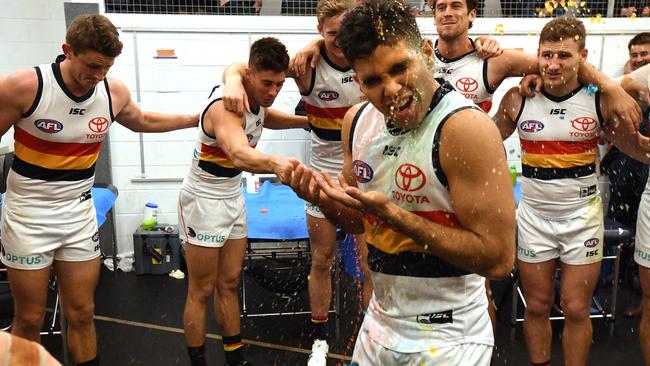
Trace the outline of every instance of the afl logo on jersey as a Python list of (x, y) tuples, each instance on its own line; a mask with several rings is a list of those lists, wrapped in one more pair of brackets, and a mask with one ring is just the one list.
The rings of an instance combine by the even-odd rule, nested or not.
[(457, 91), (468, 93), (466, 92), (471, 92), (475, 91), (478, 87), (478, 83), (475, 79), (468, 77), (464, 77), (459, 79), (455, 82), (456, 89), (459, 90)]
[(45, 119), (39, 119), (34, 122), (35, 126), (40, 130), (43, 132), (51, 134), (53, 133), (57, 133), (63, 130), (63, 124), (60, 122), (55, 120)]
[(335, 91), (321, 91), (320, 93), (319, 91), (318, 97), (322, 100), (326, 101), (330, 101), (335, 100), (339, 98), (339, 93)]
[(526, 120), (520, 124), (520, 128), (525, 132), (533, 133), (538, 132), (544, 129), (544, 125), (542, 122), (534, 120)]
[(353, 173), (356, 179), (360, 183), (366, 183), (370, 181), (373, 177), (374, 173), (372, 168), (368, 164), (364, 162), (356, 159), (353, 163)]
[(107, 130), (109, 125), (109, 121), (106, 118), (102, 117), (98, 117), (91, 119), (88, 124), (89, 129), (94, 132), (97, 133), (101, 133)]
[(588, 248), (591, 248), (597, 246), (599, 243), (599, 239), (597, 238), (593, 238), (589, 239), (584, 242), (584, 246)]

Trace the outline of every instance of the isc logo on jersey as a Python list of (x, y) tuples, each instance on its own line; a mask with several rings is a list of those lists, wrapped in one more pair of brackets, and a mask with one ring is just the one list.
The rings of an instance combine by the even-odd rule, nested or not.
[(527, 121), (523, 121), (520, 125), (521, 130), (525, 132), (531, 133), (535, 133), (540, 131), (544, 129), (544, 125), (541, 121), (533, 120), (525, 120)]
[(45, 119), (39, 119), (34, 122), (35, 125), (40, 131), (51, 134), (53, 133), (57, 133), (63, 130), (63, 124), (60, 122), (55, 120)]

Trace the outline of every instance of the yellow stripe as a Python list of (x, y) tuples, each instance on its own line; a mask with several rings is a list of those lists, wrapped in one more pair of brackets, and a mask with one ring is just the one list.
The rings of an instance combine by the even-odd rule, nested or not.
[(243, 345), (242, 343), (238, 343), (234, 345), (224, 345), (223, 347), (225, 351), (233, 351), (238, 349), (242, 347)]
[(342, 126), (341, 119), (321, 118), (309, 115), (308, 118), (309, 123), (314, 126), (322, 129), (337, 130), (341, 130)]
[(43, 168), (57, 170), (80, 170), (90, 168), (96, 161), (99, 154), (95, 154), (83, 156), (62, 156), (43, 153), (33, 150), (16, 141), (14, 145), (15, 153), (17, 157), (26, 162)]
[(422, 246), (417, 244), (414, 240), (404, 234), (387, 227), (383, 227), (371, 224), (366, 220), (364, 220), (364, 224), (366, 233), (366, 241), (385, 253), (394, 254), (404, 252), (415, 252), (424, 253), (428, 252)]
[(595, 162), (596, 154), (596, 149), (591, 150), (583, 153), (573, 154), (538, 154), (524, 153), (522, 157), (522, 164), (540, 168), (568, 168), (587, 165)]

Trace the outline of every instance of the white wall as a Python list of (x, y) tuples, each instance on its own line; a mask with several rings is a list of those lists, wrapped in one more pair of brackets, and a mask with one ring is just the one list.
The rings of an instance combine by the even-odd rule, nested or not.
[[(230, 62), (246, 59), (248, 47), (255, 39), (268, 35), (278, 36), (292, 53), (317, 35), (315, 18), (286, 17), (153, 16), (145, 15), (107, 14), (121, 31), (125, 48), (111, 72), (111, 76), (121, 79), (132, 89), (133, 99), (137, 99), (134, 35), (137, 40), (140, 101), (143, 109), (180, 113), (197, 111), (212, 86), (219, 82), (222, 70)], [(154, 201), (160, 205), (159, 222), (177, 223), (176, 213), (177, 197), (180, 181), (188, 169), (194, 142), (195, 130), (144, 135), (145, 179), (140, 173), (139, 135), (116, 124), (112, 127), (111, 144), (114, 183), (121, 192), (116, 208), (118, 245), (121, 252), (132, 250), (132, 233), (141, 222), (144, 203)], [(52, 60), (59, 52), (64, 37), (63, 0), (0, 0), (0, 66), (0, 74)], [(584, 19), (590, 34), (588, 38), (589, 60), (609, 74), (620, 74), (627, 55), (626, 43), (632, 35), (643, 29), (650, 29), (650, 19), (603, 19), (599, 22)], [(495, 36), (504, 47), (519, 47), (531, 52), (536, 50), (538, 33), (547, 19), (479, 19), (472, 30), (473, 35), (488, 34)], [(306, 159), (308, 147), (307, 134), (301, 131), (266, 131), (259, 146), (262, 151)], [(299, 97), (295, 84), (287, 82), (275, 106), (288, 112), (292, 111)], [(167, 62), (152, 59), (157, 48), (174, 48), (178, 57), (177, 61)], [(515, 140), (506, 142), (510, 161), (518, 163), (519, 147)], [(434, 34), (433, 20), (429, 18), (420, 18), (422, 33), (429, 36)], [(516, 80), (509, 80), (496, 92), (495, 105), (508, 87), (516, 84)]]

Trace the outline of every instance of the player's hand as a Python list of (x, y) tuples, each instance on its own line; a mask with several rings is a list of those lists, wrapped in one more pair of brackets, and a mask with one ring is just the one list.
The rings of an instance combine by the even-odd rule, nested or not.
[(608, 93), (603, 92), (603, 96), (608, 99), (605, 104), (609, 106), (610, 120), (614, 125), (615, 128), (622, 128), (625, 133), (632, 134), (637, 133), (642, 117), (642, 112), (640, 107), (631, 96), (626, 93), (622, 88), (617, 85), (615, 88), (611, 88)]
[(316, 66), (320, 57), (320, 48), (323, 41), (319, 39), (308, 43), (305, 47), (296, 53), (290, 60), (289, 67), (290, 74), (296, 77), (300, 77), (306, 74), (309, 68), (314, 69)]
[(234, 78), (232, 81), (226, 81), (223, 86), (222, 101), (225, 109), (240, 116), (244, 116), (245, 112), (250, 110), (250, 108), (247, 95), (243, 85), (238, 78), (235, 82)]
[(279, 158), (273, 162), (273, 168), (272, 166), (273, 171), (276, 176), (283, 184), (287, 185), (291, 182), (292, 174), (294, 170), (294, 165), (293, 161), (298, 161), (293, 158), (286, 159), (288, 158)]
[(481, 36), (476, 39), (474, 43), (475, 49), (479, 58), (484, 59), (500, 56), (503, 52), (498, 41), (492, 38), (484, 36)]
[(641, 150), (646, 153), (646, 155), (650, 156), (650, 139), (639, 132), (637, 132), (637, 135), (638, 145)]
[(342, 174), (338, 175), (338, 185), (326, 171), (321, 176), (316, 178), (321, 189), (329, 198), (338, 202), (350, 208), (369, 214), (381, 217), (385, 213), (389, 203), (388, 197), (379, 191), (363, 192), (357, 188), (347, 184)]
[(543, 85), (543, 80), (541, 76), (537, 74), (530, 74), (525, 76), (521, 79), (519, 84), (518, 89), (519, 94), (525, 97), (534, 97), (536, 93), (540, 92)]
[(292, 173), (291, 178), (288, 184), (300, 198), (313, 204), (319, 206), (321, 206), (327, 202), (328, 198), (321, 192), (320, 188), (313, 177), (318, 174), (311, 169), (300, 163), (296, 159)]

